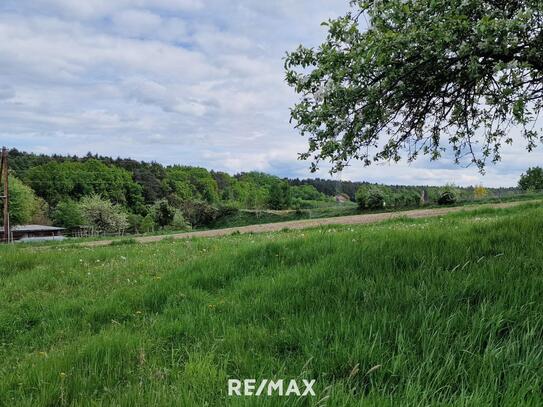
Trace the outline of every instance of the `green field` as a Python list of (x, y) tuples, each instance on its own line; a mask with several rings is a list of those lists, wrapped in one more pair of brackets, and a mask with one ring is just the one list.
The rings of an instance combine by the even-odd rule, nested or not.
[[(0, 247), (0, 405), (4, 406), (225, 406), (310, 406), (543, 406), (543, 207), (531, 203), (509, 209), (486, 209), (431, 219), (399, 220), (374, 225), (333, 227), (257, 235), (239, 235), (214, 239), (171, 240), (145, 245), (133, 243), (96, 248), (60, 246)], [(227, 378), (297, 378), (316, 379), (316, 398), (227, 398)]]

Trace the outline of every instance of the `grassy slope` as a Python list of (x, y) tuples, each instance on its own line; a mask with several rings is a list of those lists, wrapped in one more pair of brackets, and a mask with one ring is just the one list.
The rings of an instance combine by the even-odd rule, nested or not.
[[(543, 208), (531, 205), (503, 210), (487, 210), (429, 220), (403, 220), (368, 226), (340, 227), (201, 240), (171, 241), (146, 245), (131, 244), (91, 249), (58, 246), (49, 248), (13, 247), (0, 249), (0, 360), (0, 405), (247, 405), (313, 405), (326, 396), (329, 406), (436, 405), (541, 405), (543, 401), (543, 301)], [(297, 400), (225, 398), (227, 377), (242, 378), (304, 377), (317, 379), (318, 398)]]

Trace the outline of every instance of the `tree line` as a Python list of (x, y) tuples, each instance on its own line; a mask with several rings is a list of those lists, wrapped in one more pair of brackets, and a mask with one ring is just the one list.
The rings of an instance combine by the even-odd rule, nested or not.
[[(342, 195), (359, 204), (360, 209), (382, 207), (413, 207), (422, 204), (425, 196), (428, 202), (437, 202), (444, 188), (417, 186), (386, 186), (369, 183), (320, 179), (287, 179), (259, 172), (246, 172), (233, 175), (203, 168), (178, 165), (165, 166), (155, 162), (148, 163), (131, 159), (105, 157), (88, 153), (85, 157), (35, 154), (23, 152), (13, 149), (10, 153), (11, 224), (38, 223), (50, 223), (73, 230), (86, 226), (104, 232), (125, 231), (135, 233), (149, 232), (161, 229), (173, 229), (178, 230), (209, 226), (222, 217), (234, 214), (239, 210), (290, 209), (300, 210), (335, 204), (335, 196)], [(476, 187), (454, 189), (454, 201), (489, 195), (503, 196), (516, 192), (513, 188), (487, 189), (478, 193)]]

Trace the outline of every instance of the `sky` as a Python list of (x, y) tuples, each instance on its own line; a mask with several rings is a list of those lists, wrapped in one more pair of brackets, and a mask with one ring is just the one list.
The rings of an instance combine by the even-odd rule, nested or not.
[(306, 143), (289, 122), (289, 109), (298, 99), (284, 81), (283, 57), (299, 45), (316, 46), (325, 38), (326, 30), (319, 24), (324, 20), (342, 15), (349, 9), (348, 0), (1, 0), (0, 5), (0, 143), (23, 151), (83, 155), (88, 152), (172, 164), (194, 165), (232, 173), (255, 170), (287, 177), (315, 177), (400, 184), (440, 185), (451, 182), (461, 185), (513, 186), (528, 166), (543, 163), (542, 148), (528, 155), (521, 141), (504, 151), (502, 164), (489, 168), (484, 177), (474, 168), (459, 167), (448, 161), (389, 164), (367, 167), (355, 162), (340, 174), (329, 176), (325, 166), (316, 174), (309, 173), (309, 163), (297, 160), (298, 153), (306, 151)]

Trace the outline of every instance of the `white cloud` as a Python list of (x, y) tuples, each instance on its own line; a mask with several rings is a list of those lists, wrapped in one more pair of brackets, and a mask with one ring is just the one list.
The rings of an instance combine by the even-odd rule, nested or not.
[(45, 13), (84, 20), (108, 17), (117, 11), (129, 8), (146, 8), (168, 12), (177, 12), (198, 10), (204, 6), (202, 0), (6, 0), (6, 8), (12, 8), (28, 11), (33, 10)]
[[(347, 0), (279, 0), (272, 2), (249, 0), (98, 0), (4, 0), (0, 5), (0, 137), (12, 146), (30, 151), (86, 154), (90, 150), (100, 154), (196, 165), (231, 171), (260, 170), (301, 177), (309, 176), (307, 163), (297, 161), (297, 153), (306, 150), (306, 140), (300, 137), (289, 123), (289, 108), (297, 98), (284, 82), (282, 57), (299, 44), (318, 45), (325, 36), (320, 21), (345, 13)], [(504, 164), (490, 169), (487, 177), (482, 179), (475, 169), (457, 168), (446, 162), (436, 165), (424, 161), (411, 166), (405, 165), (363, 168), (355, 163), (341, 175), (345, 178), (398, 183), (476, 183), (513, 185), (523, 168), (542, 159), (540, 153), (527, 156), (520, 146), (504, 152)], [(326, 167), (316, 176), (328, 177)]]

